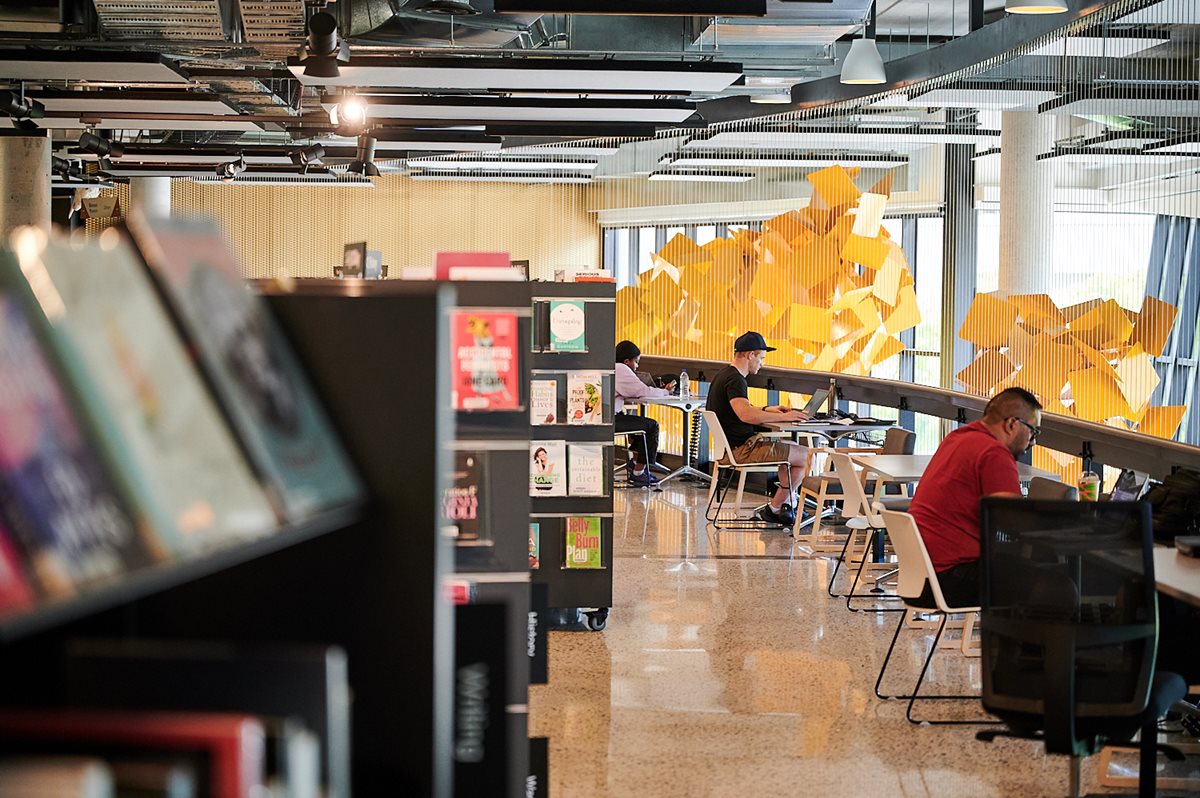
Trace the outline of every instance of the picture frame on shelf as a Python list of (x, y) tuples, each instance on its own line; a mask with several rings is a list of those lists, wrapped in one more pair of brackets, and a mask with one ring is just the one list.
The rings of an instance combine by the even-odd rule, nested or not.
[(350, 278), (363, 278), (367, 260), (367, 242), (348, 243), (344, 245), (343, 261), (340, 267), (335, 268), (335, 277)]

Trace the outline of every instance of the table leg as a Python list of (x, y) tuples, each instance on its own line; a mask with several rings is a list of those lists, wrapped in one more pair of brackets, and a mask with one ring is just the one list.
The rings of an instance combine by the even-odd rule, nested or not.
[(689, 477), (702, 481), (709, 481), (711, 477), (693, 466), (691, 458), (691, 426), (694, 415), (689, 411), (679, 408), (684, 415), (682, 441), (683, 445), (682, 458), (682, 465), (678, 468), (659, 480), (660, 484), (677, 477)]

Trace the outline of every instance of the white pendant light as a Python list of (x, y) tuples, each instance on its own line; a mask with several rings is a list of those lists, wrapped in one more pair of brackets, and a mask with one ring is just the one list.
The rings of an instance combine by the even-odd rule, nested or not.
[(1063, 13), (1068, 10), (1067, 0), (1005, 0), (1005, 12), (1017, 14), (1048, 14)]
[[(844, 84), (881, 84), (887, 82), (884, 65), (873, 38), (860, 38), (852, 40), (850, 48), (843, 62), (839, 81)], [(1052, 2), (1055, 0), (1041, 0), (1045, 2)]]

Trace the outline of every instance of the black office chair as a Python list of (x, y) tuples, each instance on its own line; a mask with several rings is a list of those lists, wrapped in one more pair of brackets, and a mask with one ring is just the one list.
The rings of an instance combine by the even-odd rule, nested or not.
[(1156, 673), (1157, 613), (1149, 504), (1141, 503), (1109, 503), (1006, 499), (984, 499), (981, 511), (983, 707), (1006, 723), (1008, 730), (979, 731), (976, 738), (987, 742), (1000, 735), (1044, 740), (1046, 752), (1070, 755), (1071, 796), (1079, 796), (1079, 761), (1107, 742), (1125, 742), (1141, 731), (1139, 796), (1155, 795), (1155, 750), (1164, 750), (1172, 760), (1183, 756), (1176, 750), (1157, 746), (1157, 721), (1187, 690), (1178, 674)]

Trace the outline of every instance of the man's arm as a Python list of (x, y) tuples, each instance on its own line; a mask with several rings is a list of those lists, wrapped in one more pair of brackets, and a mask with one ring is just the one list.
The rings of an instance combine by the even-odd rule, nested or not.
[(731, 407), (740, 420), (747, 424), (758, 425), (770, 423), (803, 421), (809, 417), (802, 410), (783, 410), (779, 408), (760, 408), (753, 405), (745, 397), (736, 397), (730, 400)]

